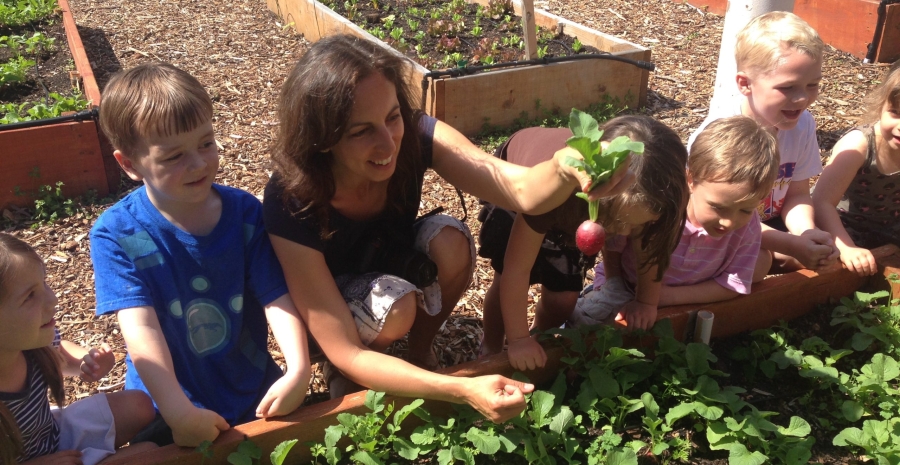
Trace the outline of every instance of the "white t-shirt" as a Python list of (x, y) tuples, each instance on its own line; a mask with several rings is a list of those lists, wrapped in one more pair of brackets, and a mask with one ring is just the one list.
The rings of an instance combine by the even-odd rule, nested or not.
[[(780, 162), (778, 175), (771, 194), (764, 199), (758, 208), (760, 219), (764, 221), (780, 216), (787, 190), (791, 182), (808, 179), (821, 173), (822, 169), (819, 146), (817, 142), (815, 122), (813, 117), (808, 111), (804, 111), (801, 115), (797, 124), (792, 130), (778, 130), (777, 141), (780, 154)], [(733, 104), (711, 109), (710, 113), (698, 129), (691, 134), (688, 143), (688, 151), (696, 137), (708, 124), (717, 119), (741, 114), (741, 101), (733, 102)]]

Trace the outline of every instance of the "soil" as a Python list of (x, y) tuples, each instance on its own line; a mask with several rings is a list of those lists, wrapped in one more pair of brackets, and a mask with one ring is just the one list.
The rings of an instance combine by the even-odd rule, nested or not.
[[(262, 0), (233, 0), (227, 3), (191, 0), (169, 0), (157, 2), (123, 2), (115, 0), (69, 0), (91, 63), (101, 89), (115, 71), (153, 60), (168, 61), (190, 72), (206, 85), (214, 99), (216, 140), (221, 144), (219, 182), (261, 195), (270, 172), (268, 156), (276, 119), (275, 110), (278, 90), (291, 67), (309, 45), (267, 9)], [(536, 7), (595, 29), (650, 48), (657, 67), (650, 75), (648, 107), (634, 111), (651, 115), (673, 128), (685, 140), (705, 117), (712, 92), (723, 19), (679, 1), (637, 2), (626, 0), (583, 1), (579, 0), (536, 0)], [(118, 363), (109, 376), (96, 384), (68, 378), (66, 386), (69, 401), (97, 392), (121, 389), (124, 378), (124, 347), (115, 318), (94, 316), (95, 299), (87, 233), (95, 218), (134, 185), (125, 183), (121, 192), (97, 204), (83, 205), (83, 213), (48, 225), (37, 225), (30, 219), (34, 212), (20, 209), (2, 210), (2, 229), (27, 241), (46, 259), (48, 283), (59, 296), (58, 323), (63, 336), (88, 347), (108, 342), (117, 355)], [(822, 93), (811, 109), (818, 125), (818, 135), (823, 154), (827, 154), (841, 133), (855, 125), (862, 98), (886, 70), (886, 65), (868, 65), (845, 53), (829, 48), (824, 61)], [(476, 359), (481, 332), (482, 300), (493, 275), (487, 262), (479, 258), (473, 281), (436, 340), (435, 350), (443, 366)], [(431, 171), (423, 197), (423, 212), (440, 205), (459, 218), (463, 216), (455, 190)], [(307, 398), (312, 402), (328, 396), (318, 367)], [(469, 227), (477, 234), (477, 200), (465, 195)], [(816, 456), (824, 463), (845, 463), (848, 459), (838, 451), (832, 457)], [(724, 460), (694, 459), (696, 464), (723, 464)], [(401, 355), (406, 351), (401, 342), (391, 350)], [(816, 449), (827, 448), (830, 441), (819, 439)], [(528, 300), (533, 303), (538, 293), (533, 289)], [(271, 348), (280, 362), (277, 347)]]
[[(73, 82), (69, 72), (74, 69), (72, 56), (68, 46), (61, 15), (55, 15), (42, 23), (18, 28), (0, 28), (0, 36), (20, 35), (28, 37), (39, 31), (50, 37), (56, 39), (55, 48), (38, 56), (27, 56), (37, 64), (29, 71), (26, 82), (15, 83), (0, 87), (0, 104), (10, 103), (21, 104), (27, 102), (36, 103), (43, 100), (49, 100), (48, 94), (53, 92), (63, 95), (72, 95), (74, 85), (80, 85), (77, 79)], [(0, 48), (0, 63), (8, 61), (13, 55), (8, 48)]]
[[(451, 7), (456, 3), (439, 0), (392, 0), (372, 1), (363, 0), (354, 2), (335, 2), (331, 7), (334, 11), (354, 22), (365, 30), (375, 29), (385, 31), (384, 41), (428, 69), (455, 67), (461, 63), (446, 60), (449, 53), (461, 52), (464, 64), (485, 64), (487, 56), (494, 63), (504, 63), (522, 60), (523, 49), (518, 47), (523, 33), (522, 19), (513, 12), (512, 5), (501, 6), (502, 2), (496, 2), (494, 9), (484, 8), (476, 4), (459, 3), (457, 7)], [(537, 45), (548, 58), (588, 53), (600, 53), (595, 47), (576, 45), (573, 37), (538, 27)], [(396, 28), (403, 28), (403, 35), (395, 38), (389, 34)], [(417, 30), (423, 33), (416, 35), (408, 20), (418, 22)], [(432, 18), (431, 12), (436, 12), (440, 19)], [(476, 24), (483, 31), (475, 34)], [(458, 16), (457, 20), (451, 19), (451, 13)], [(452, 8), (450, 12), (441, 8)]]

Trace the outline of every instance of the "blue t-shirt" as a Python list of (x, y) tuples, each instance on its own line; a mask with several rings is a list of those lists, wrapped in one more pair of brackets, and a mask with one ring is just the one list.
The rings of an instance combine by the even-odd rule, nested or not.
[[(267, 390), (283, 374), (267, 350), (267, 324), (263, 307), (288, 292), (283, 274), (263, 226), (261, 202), (243, 190), (214, 185), (222, 200), (221, 219), (208, 236), (194, 236), (175, 227), (150, 202), (144, 187), (135, 190), (101, 215), (91, 230), (91, 253), (95, 274), (97, 314), (102, 315), (133, 307), (150, 306), (154, 308), (173, 360), (175, 375), (184, 392), (194, 405), (217, 412), (231, 424), (255, 420), (255, 409)], [(128, 355), (125, 389), (138, 389), (149, 393)]]

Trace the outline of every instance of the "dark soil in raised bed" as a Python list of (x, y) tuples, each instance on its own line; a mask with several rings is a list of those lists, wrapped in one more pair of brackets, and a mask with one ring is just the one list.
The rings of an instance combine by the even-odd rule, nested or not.
[[(446, 15), (432, 19), (429, 13), (453, 3), (442, 0), (359, 0), (354, 3), (335, 1), (331, 3), (325, 1), (333, 10), (368, 31), (377, 28), (387, 31), (382, 40), (428, 69), (452, 68), (458, 66), (485, 64), (485, 57), (490, 56), (493, 63), (507, 63), (525, 59), (524, 49), (518, 47), (523, 30), (521, 17), (515, 15), (511, 8), (491, 15), (487, 8), (473, 3), (460, 4), (452, 13), (460, 15), (457, 21)], [(546, 52), (543, 57), (558, 57), (589, 53), (601, 53), (596, 48), (585, 45), (576, 46), (574, 38), (563, 33), (539, 27), (537, 34), (537, 47)], [(464, 63), (446, 62), (444, 57), (455, 52), (461, 53)], [(417, 36), (411, 29), (408, 19), (418, 22), (417, 30), (423, 32)], [(403, 35), (398, 38), (389, 35), (392, 29), (403, 28)], [(477, 23), (482, 31), (476, 36), (474, 31)], [(479, 17), (479, 7), (486, 13)], [(390, 22), (394, 24), (390, 29), (384, 26)]]
[[(27, 56), (28, 59), (35, 62), (35, 66), (30, 69), (25, 82), (14, 83), (0, 87), (0, 103), (10, 103), (21, 104), (26, 102), (37, 103), (48, 99), (48, 95), (53, 92), (63, 95), (73, 95), (73, 82), (69, 72), (74, 69), (73, 60), (68, 45), (61, 15), (54, 15), (43, 22), (13, 29), (7, 28), (0, 28), (0, 36), (7, 36), (18, 35), (28, 37), (32, 36), (35, 32), (41, 32), (47, 36), (55, 39), (54, 49), (43, 53), (38, 56)], [(14, 56), (9, 48), (0, 48), (0, 63), (10, 60)]]

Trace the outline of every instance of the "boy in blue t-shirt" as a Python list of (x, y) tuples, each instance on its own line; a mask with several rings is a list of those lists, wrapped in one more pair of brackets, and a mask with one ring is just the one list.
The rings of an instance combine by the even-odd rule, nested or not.
[[(203, 86), (189, 74), (167, 63), (144, 64), (113, 76), (104, 91), (100, 125), (115, 149), (114, 157), (130, 178), (144, 184), (102, 214), (90, 232), (91, 252), (95, 275), (98, 315), (115, 313), (128, 349), (126, 389), (141, 389), (151, 396), (161, 416), (163, 436), (156, 432), (147, 438), (166, 443), (166, 424), (171, 430), (171, 440), (180, 445), (195, 446), (205, 440), (213, 440), (230, 425), (289, 413), (299, 406), (306, 394), (310, 373), (305, 326), (289, 296), (283, 274), (264, 230), (259, 199), (244, 191), (212, 183), (218, 170), (218, 155), (212, 123), (213, 104)], [(267, 319), (288, 365), (283, 373), (267, 351)]]

